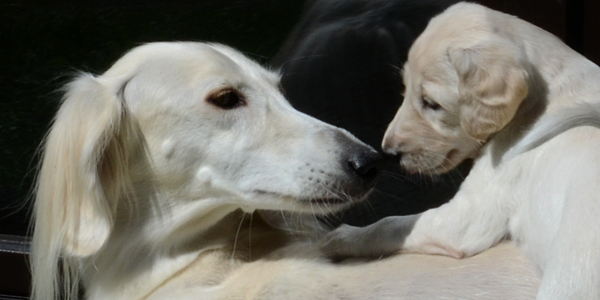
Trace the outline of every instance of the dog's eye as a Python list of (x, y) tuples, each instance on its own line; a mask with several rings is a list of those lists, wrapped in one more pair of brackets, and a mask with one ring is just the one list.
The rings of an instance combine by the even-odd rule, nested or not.
[(246, 104), (245, 100), (242, 94), (240, 94), (237, 90), (230, 88), (225, 88), (227, 89), (222, 89), (212, 93), (208, 95), (207, 100), (210, 103), (220, 108), (224, 109), (229, 110)]
[(422, 96), (421, 100), (423, 108), (425, 109), (434, 110), (439, 110), (442, 108), (441, 105), (427, 97), (428, 96)]

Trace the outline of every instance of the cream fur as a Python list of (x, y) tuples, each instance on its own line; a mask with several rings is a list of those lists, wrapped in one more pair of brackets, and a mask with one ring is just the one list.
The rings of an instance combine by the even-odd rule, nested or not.
[(366, 228), (342, 227), (329, 236), (324, 246), (325, 251), (334, 256), (370, 256), (401, 251), (406, 252), (438, 254), (459, 258), (475, 255), (510, 237), (535, 264), (543, 277), (536, 299), (600, 299), (600, 200), (599, 196), (600, 160), (600, 126), (600, 68), (567, 46), (554, 36), (522, 20), (475, 4), (458, 3), (433, 19), (411, 48), (404, 72), (406, 87), (405, 99), (396, 116), (389, 126), (383, 141), (383, 150), (400, 156), (400, 164), (410, 171), (434, 174), (445, 172), (469, 157), (475, 158), (474, 166), (458, 192), (449, 203), (415, 216), (389, 218)]
[[(365, 163), (376, 164), (376, 152), (346, 132), (295, 111), (277, 89), (279, 77), (230, 48), (221, 45), (197, 43), (153, 43), (133, 49), (100, 76), (82, 74), (66, 87), (66, 95), (46, 140), (37, 189), (32, 257), (33, 300), (76, 299), (79, 285), (83, 286), (85, 299), (223, 299), (448, 299), (495, 299), (507, 293), (526, 299), (534, 293), (539, 280), (530, 266), (511, 245), (504, 245), (466, 261), (416, 255), (397, 257), (376, 262), (333, 264), (321, 256), (317, 241), (326, 230), (313, 217), (338, 210), (365, 197), (371, 186), (351, 168)], [(235, 96), (216, 97), (235, 90), (241, 101), (227, 104)]]

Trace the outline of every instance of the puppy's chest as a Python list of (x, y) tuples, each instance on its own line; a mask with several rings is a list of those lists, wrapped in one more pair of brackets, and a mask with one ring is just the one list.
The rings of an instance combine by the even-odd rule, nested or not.
[(547, 260), (547, 254), (552, 245), (552, 241), (551, 234), (544, 229), (541, 220), (532, 219), (527, 213), (521, 213), (514, 216), (509, 222), (510, 237), (517, 245), (522, 252), (530, 259), (531, 259), (538, 268), (542, 269)]
[(548, 251), (552, 248), (556, 234), (559, 229), (560, 221), (560, 212), (559, 205), (553, 202), (550, 196), (530, 186), (529, 189), (523, 188), (514, 191), (515, 201), (514, 211), (509, 218), (508, 228), (511, 238), (528, 257), (533, 260), (538, 267), (545, 265)]

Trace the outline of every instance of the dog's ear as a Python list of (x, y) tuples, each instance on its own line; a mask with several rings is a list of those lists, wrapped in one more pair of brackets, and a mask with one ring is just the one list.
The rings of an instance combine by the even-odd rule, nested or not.
[(37, 251), (58, 252), (71, 257), (84, 257), (96, 253), (104, 244), (111, 234), (118, 202), (131, 193), (130, 169), (133, 155), (145, 150), (145, 144), (139, 127), (124, 103), (122, 97), (125, 81), (117, 80), (109, 82), (84, 73), (67, 86), (66, 95), (45, 142), (43, 160), (38, 178), (35, 208), (35, 231), (36, 247), (48, 247)]
[(528, 73), (524, 67), (521, 59), (522, 51), (512, 43), (499, 39), (483, 40), (467, 48), (450, 48), (448, 52), (449, 57), (459, 76), (460, 112), (460, 120), (463, 130), (472, 137), (481, 140), (485, 140), (492, 134), (500, 130), (512, 120), (519, 106), (528, 94)]

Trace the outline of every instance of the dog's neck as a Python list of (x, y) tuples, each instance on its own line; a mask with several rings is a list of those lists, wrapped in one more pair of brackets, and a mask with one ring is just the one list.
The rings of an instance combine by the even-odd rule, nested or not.
[(543, 114), (551, 114), (565, 107), (570, 106), (577, 102), (596, 101), (587, 97), (600, 94), (600, 85), (589, 83), (600, 82), (600, 68), (596, 65), (561, 42), (553, 35), (535, 26), (520, 20), (515, 20), (518, 30), (512, 30), (504, 33), (512, 40), (520, 44), (525, 54), (529, 80), (528, 95), (523, 101), (511, 122), (489, 140), (487, 147), (491, 154), (495, 166), (499, 164), (504, 153), (511, 147), (525, 134), (528, 129), (533, 127)]
[[(139, 188), (135, 196), (137, 201), (135, 208), (125, 201), (120, 201), (116, 216), (119, 220), (110, 237), (97, 254), (81, 259), (82, 279), (88, 299), (131, 299), (132, 295), (141, 295), (150, 292), (174, 274), (188, 265), (202, 253), (212, 249), (229, 249), (241, 220), (242, 212), (232, 213), (239, 209), (229, 201), (215, 198), (200, 199), (178, 206), (172, 205), (183, 201), (171, 201), (169, 193), (152, 189), (150, 184), (136, 184)], [(243, 258), (243, 251), (238, 251), (237, 257)]]
[(498, 165), (506, 152), (520, 139), (524, 136), (528, 128), (532, 128), (542, 115), (547, 111), (549, 103), (549, 89), (547, 81), (543, 77), (534, 65), (529, 66), (529, 77), (528, 96), (524, 99), (512, 120), (500, 131), (493, 135), (489, 140), (487, 147), (491, 153), (494, 166)]
[[(288, 232), (277, 229), (264, 221), (260, 211), (246, 213), (233, 204), (233, 199), (212, 198), (196, 199), (190, 203), (180, 206), (172, 206), (171, 203), (179, 203), (183, 201), (170, 201), (167, 193), (142, 188), (137, 197), (144, 197), (145, 201), (137, 201), (146, 204), (135, 208), (139, 211), (123, 213), (118, 216), (121, 220), (116, 224), (124, 224), (114, 229), (112, 236), (97, 254), (81, 260), (82, 279), (88, 299), (133, 299), (133, 295), (149, 294), (169, 280), (172, 276), (210, 256), (210, 261), (218, 260), (223, 266), (228, 265), (232, 268), (244, 262), (260, 259), (280, 249), (295, 237)], [(129, 207), (123, 203), (122, 211), (126, 211)], [(209, 274), (210, 278), (220, 278), (223, 274), (213, 276)], [(224, 267), (215, 270), (228, 269)]]
[[(545, 96), (543, 100), (547, 101), (547, 111), (551, 112), (562, 107), (571, 105), (577, 101), (592, 101), (596, 99), (586, 99), (586, 97), (600, 94), (600, 86), (596, 84), (589, 84), (600, 82), (600, 68), (592, 62), (563, 43), (554, 35), (524, 21), (517, 20), (518, 29), (511, 32), (515, 41), (521, 44), (526, 54), (528, 60), (534, 68), (534, 76), (538, 76), (542, 80), (533, 83), (546, 85)], [(544, 96), (537, 94), (533, 97)]]

